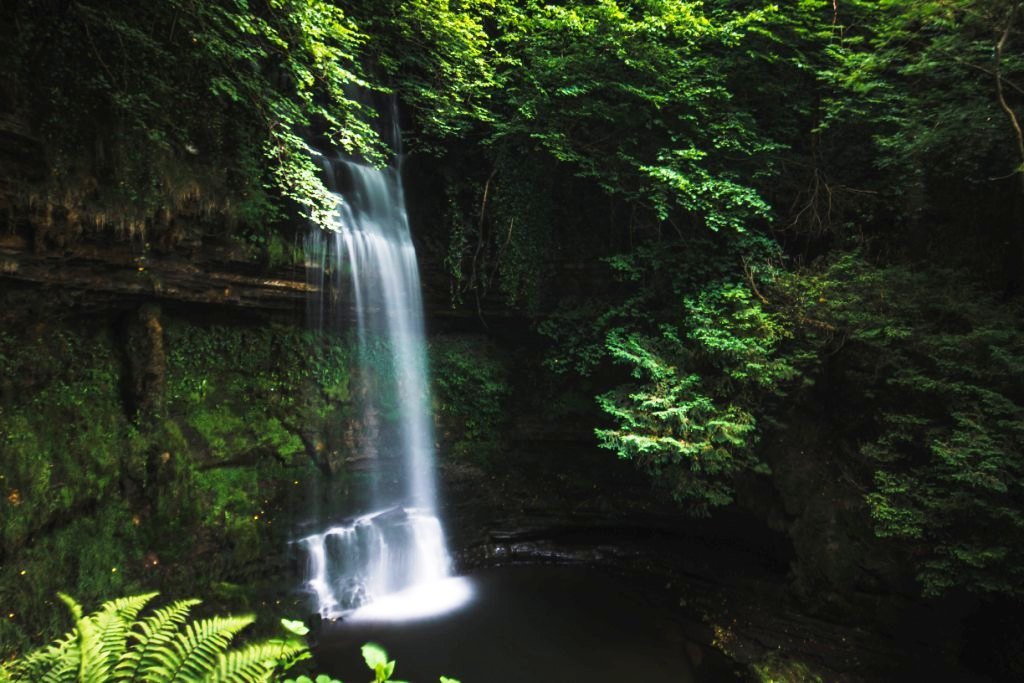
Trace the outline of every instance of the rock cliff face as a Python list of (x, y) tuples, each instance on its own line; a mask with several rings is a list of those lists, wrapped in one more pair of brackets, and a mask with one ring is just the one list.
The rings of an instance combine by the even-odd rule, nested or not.
[(60, 248), (35, 248), (23, 234), (0, 236), (0, 277), (11, 283), (27, 283), (70, 293), (87, 292), (92, 302), (135, 302), (162, 300), (287, 312), (300, 309), (310, 289), (298, 268), (279, 269), (273, 274), (265, 274), (258, 260), (236, 248), (212, 245), (200, 248), (187, 255), (176, 253), (155, 254), (138, 245), (123, 243), (80, 242)]
[[(168, 240), (172, 229), (165, 225), (153, 235), (130, 235), (101, 224), (84, 222), (83, 217), (47, 206), (33, 193), (47, 173), (44, 146), (34, 138), (23, 119), (9, 112), (0, 112), (0, 276), (6, 285), (25, 282), (72, 292), (87, 292), (93, 301), (134, 301), (162, 298), (201, 303), (229, 303), (234, 305), (289, 309), (302, 300), (306, 289), (299, 269), (284, 270), (273, 278), (261, 272), (258, 261), (237, 246), (204, 244), (201, 239), (178, 239), (172, 248)], [(197, 232), (199, 226), (178, 232)]]

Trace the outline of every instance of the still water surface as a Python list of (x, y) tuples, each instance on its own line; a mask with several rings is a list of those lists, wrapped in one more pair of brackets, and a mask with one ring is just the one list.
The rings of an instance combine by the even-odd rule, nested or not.
[(324, 624), (315, 652), (320, 670), (347, 682), (361, 682), (370, 675), (358, 654), (362, 642), (377, 642), (397, 661), (394, 678), (415, 683), (436, 683), (441, 674), (459, 679), (463, 683), (560, 683), (582, 681), (590, 683), (713, 683), (737, 680), (731, 664), (719, 653), (688, 643), (670, 611), (660, 606), (646, 589), (597, 570), (560, 566), (496, 567), (467, 576), (474, 598), (461, 608), (441, 616), (397, 623), (371, 620), (342, 621)]

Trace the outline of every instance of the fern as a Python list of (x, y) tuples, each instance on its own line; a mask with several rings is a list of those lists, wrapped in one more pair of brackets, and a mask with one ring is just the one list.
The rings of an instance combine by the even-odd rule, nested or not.
[(158, 664), (157, 653), (170, 645), (178, 630), (187, 620), (191, 608), (202, 603), (198, 598), (178, 601), (156, 610), (149, 616), (142, 620), (135, 622), (131, 630), (131, 638), (137, 643), (124, 654), (115, 669), (113, 679), (114, 683), (129, 683), (136, 680), (143, 680), (141, 673)]
[(186, 625), (184, 634), (179, 633), (178, 637), (172, 642), (172, 647), (159, 651), (161, 666), (147, 672), (146, 681), (153, 683), (172, 683), (179, 680), (200, 680), (215, 669), (218, 655), (226, 650), (234, 636), (254, 621), (252, 616), (240, 617), (215, 617)]
[(158, 593), (152, 593), (118, 599), (104, 603), (98, 612), (85, 618), (81, 618), (81, 607), (68, 596), (60, 596), (71, 607), (78, 623), (81, 657), (80, 678), (85, 681), (110, 681), (117, 663), (127, 650), (127, 641), (131, 624), (139, 613)]
[(157, 594), (151, 593), (105, 602), (97, 612), (84, 617), (82, 607), (68, 595), (60, 594), (76, 622), (71, 631), (50, 645), (0, 667), (0, 680), (4, 683), (270, 683), (276, 674), (309, 655), (305, 644), (297, 638), (267, 640), (236, 649), (230, 647), (235, 636), (255, 620), (252, 615), (216, 617), (190, 622), (189, 612), (200, 600), (182, 600), (156, 610), (141, 620), (137, 616)]
[(252, 644), (240, 650), (235, 650), (221, 654), (214, 674), (210, 679), (210, 683), (263, 683), (271, 681), (278, 663), (296, 661), (306, 653), (306, 648), (295, 641), (276, 640)]
[(106, 655), (103, 648), (103, 642), (98, 633), (96, 621), (102, 620), (103, 612), (81, 619), (81, 608), (66, 595), (60, 596), (69, 606), (73, 605), (72, 610), (76, 617), (76, 628), (79, 644), (79, 671), (78, 680), (84, 683), (103, 683), (109, 679)]
[(73, 680), (72, 676), (77, 675), (78, 650), (77, 641), (73, 633), (69, 633), (53, 644), (29, 654), (21, 660), (17, 660), (9, 665), (8, 673), (11, 681), (38, 681), (42, 683), (58, 683), (68, 680)]

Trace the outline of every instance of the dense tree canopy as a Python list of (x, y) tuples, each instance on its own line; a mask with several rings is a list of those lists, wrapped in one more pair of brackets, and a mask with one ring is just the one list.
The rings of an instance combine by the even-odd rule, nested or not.
[(374, 155), (379, 145), (368, 120), (376, 115), (345, 94), (348, 88), (368, 85), (360, 75), (359, 47), (366, 39), (339, 8), (325, 2), (166, 2), (135, 4), (102, 1), (70, 3), (43, 1), (15, 2), (4, 59), (13, 81), (6, 84), (16, 108), (31, 117), (45, 145), (50, 176), (36, 192), (45, 211), (62, 210), (69, 224), (111, 222), (139, 231), (170, 221), (172, 214), (218, 214), (253, 224), (279, 215), (274, 205), (280, 197), (291, 200), (320, 222), (333, 207), (308, 152), (307, 132), (312, 125), (334, 144), (348, 151)]

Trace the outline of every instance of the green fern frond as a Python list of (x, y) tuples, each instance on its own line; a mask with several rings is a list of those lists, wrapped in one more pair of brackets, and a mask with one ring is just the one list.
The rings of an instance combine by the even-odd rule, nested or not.
[(57, 593), (58, 598), (68, 606), (76, 623), (82, 619), (83, 615), (83, 611), (81, 605), (70, 596), (62, 592)]
[(151, 593), (107, 602), (96, 612), (84, 617), (82, 607), (69, 596), (60, 594), (75, 618), (75, 628), (53, 644), (0, 667), (0, 682), (5, 683), (272, 683), (276, 674), (309, 655), (304, 643), (297, 639), (268, 640), (230, 651), (229, 647), (235, 636), (254, 621), (253, 615), (215, 617), (194, 622), (188, 620), (190, 611), (200, 600), (182, 600), (157, 610), (140, 621), (136, 617), (157, 594)]
[(131, 629), (137, 615), (158, 593), (151, 593), (121, 598), (104, 603), (99, 611), (83, 619), (80, 628), (84, 636), (88, 633), (89, 641), (82, 641), (83, 662), (82, 681), (101, 681), (105, 683), (115, 679), (115, 669), (126, 653)]
[(145, 680), (143, 673), (160, 664), (155, 654), (170, 644), (178, 632), (179, 627), (187, 621), (191, 608), (202, 603), (198, 598), (178, 601), (154, 611), (150, 615), (134, 624), (129, 635), (134, 644), (127, 650), (114, 670), (112, 683), (129, 683), (139, 680)]
[(64, 661), (58, 662), (53, 668), (47, 671), (39, 678), (24, 678), (21, 680), (42, 683), (73, 683), (78, 681), (78, 659)]
[(4, 666), (6, 674), (16, 680), (28, 677), (41, 678), (44, 672), (53, 668), (58, 662), (62, 661), (64, 649), (55, 645), (50, 645), (33, 652)]
[(299, 641), (292, 640), (287, 641), (273, 640), (264, 642), (251, 644), (241, 649), (220, 654), (216, 671), (209, 683), (266, 683), (272, 680), (276, 669), (280, 663), (299, 658), (306, 650), (306, 646)]
[(123, 620), (127, 623), (133, 622), (139, 614), (152, 599), (159, 595), (158, 591), (149, 593), (119, 598), (105, 602), (100, 609), (101, 612), (114, 612), (121, 616)]
[(41, 679), (58, 681), (73, 680), (82, 683), (106, 683), (109, 679), (110, 670), (117, 658), (117, 653), (107, 653), (102, 635), (105, 630), (126, 630), (126, 626), (115, 612), (100, 612), (87, 616), (83, 616), (83, 610), (80, 604), (69, 595), (58, 592), (58, 597), (67, 605), (75, 621), (75, 629), (67, 635), (67, 647), (60, 655), (61, 663), (44, 673)]
[(106, 683), (109, 679), (111, 662), (104, 650), (104, 646), (97, 626), (95, 617), (87, 617), (78, 621), (77, 630), (79, 641), (79, 672), (77, 680), (80, 683)]
[(172, 642), (170, 648), (164, 648), (153, 653), (160, 665), (145, 670), (143, 678), (148, 683), (167, 683), (198, 680), (213, 673), (216, 669), (219, 655), (226, 650), (234, 636), (256, 619), (251, 614), (237, 617), (213, 617), (189, 624)]
[(79, 664), (78, 642), (75, 633), (71, 631), (53, 644), (38, 650), (10, 664), (7, 669), (12, 681), (29, 681), (43, 683), (63, 683), (76, 680)]

